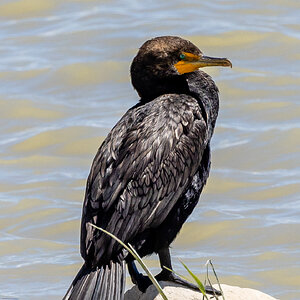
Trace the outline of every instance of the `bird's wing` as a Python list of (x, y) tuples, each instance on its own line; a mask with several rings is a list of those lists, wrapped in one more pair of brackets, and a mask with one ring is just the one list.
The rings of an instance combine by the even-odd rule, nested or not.
[(207, 126), (201, 114), (201, 110), (194, 98), (186, 95), (169, 94), (157, 98), (151, 102), (129, 110), (112, 130), (98, 151), (93, 163), (87, 184), (86, 195), (83, 208), (81, 242), (81, 251), (83, 258), (91, 260), (96, 264), (115, 254), (120, 248), (119, 244), (100, 231), (88, 225), (89, 222), (101, 227), (112, 233), (125, 242), (129, 242), (138, 234), (149, 228), (154, 228), (160, 225), (166, 217), (180, 196), (186, 189), (199, 166), (203, 152), (208, 142), (207, 131)]

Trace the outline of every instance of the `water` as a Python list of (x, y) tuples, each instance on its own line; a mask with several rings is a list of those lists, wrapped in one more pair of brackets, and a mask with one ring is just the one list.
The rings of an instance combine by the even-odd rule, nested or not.
[[(223, 283), (259, 289), (281, 299), (300, 299), (300, 245), (299, 241), (300, 185), (300, 107), (299, 103), (300, 81), (300, 33), (299, 0), (254, 1), (188, 1), (91, 1), (3, 0), (0, 4), (0, 123), (0, 191), (0, 297), (24, 299), (61, 299), (81, 264), (79, 253), (79, 226), (84, 189), (91, 162), (98, 147), (111, 128), (128, 108), (136, 103), (137, 96), (129, 82), (129, 65), (139, 46), (148, 38), (160, 35), (180, 35), (193, 41), (206, 55), (228, 57), (233, 63), (233, 69), (207, 69), (220, 88), (221, 108), (213, 141), (212, 172), (199, 204), (173, 245), (172, 251), (175, 269), (185, 273), (177, 258), (181, 258), (202, 278), (205, 271), (204, 263), (211, 258)], [(156, 257), (151, 257), (146, 261), (155, 273), (159, 270)]]

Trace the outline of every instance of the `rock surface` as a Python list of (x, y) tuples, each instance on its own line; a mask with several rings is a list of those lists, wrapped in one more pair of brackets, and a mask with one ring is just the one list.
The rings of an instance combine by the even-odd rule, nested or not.
[[(266, 294), (256, 290), (248, 288), (242, 288), (235, 286), (231, 286), (224, 284), (221, 285), (226, 300), (276, 300), (276, 299)], [(160, 284), (169, 300), (202, 300), (202, 294), (199, 292), (185, 288), (180, 285), (169, 282), (162, 281)], [(125, 300), (162, 300), (162, 297), (158, 293), (155, 287), (152, 285), (147, 289), (146, 293), (141, 293), (136, 286), (127, 291), (125, 295)], [(212, 296), (208, 295), (208, 299), (216, 299)], [(218, 299), (223, 300), (222, 296), (219, 296)], [(218, 285), (214, 285), (215, 288), (218, 289)]]

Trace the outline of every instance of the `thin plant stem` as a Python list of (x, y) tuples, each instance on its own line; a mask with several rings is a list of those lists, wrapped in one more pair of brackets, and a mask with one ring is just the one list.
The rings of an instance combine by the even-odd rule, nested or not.
[(213, 272), (218, 284), (218, 286), (221, 292), (223, 300), (225, 300), (224, 294), (222, 290), (221, 285), (219, 281), (218, 277), (216, 273), (213, 265), (211, 260), (209, 259), (207, 263), (209, 263), (211, 265)]

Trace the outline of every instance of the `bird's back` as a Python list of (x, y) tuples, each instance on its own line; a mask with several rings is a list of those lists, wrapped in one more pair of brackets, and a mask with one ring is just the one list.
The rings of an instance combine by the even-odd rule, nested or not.
[(89, 226), (89, 222), (106, 229), (120, 238), (125, 242), (132, 242), (149, 230), (159, 228), (182, 195), (186, 192), (201, 164), (202, 156), (209, 142), (207, 125), (203, 117), (201, 109), (196, 99), (187, 95), (168, 94), (157, 98), (151, 102), (131, 108), (116, 125), (101, 146), (94, 160), (88, 180), (84, 205), (82, 221), (81, 250), (84, 259), (96, 265), (120, 254), (121, 247), (111, 238)]

